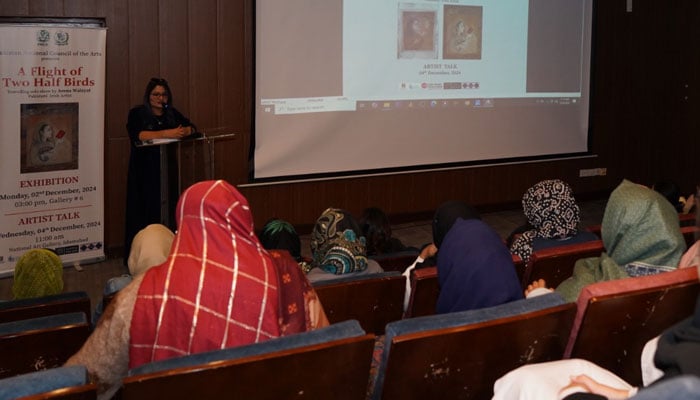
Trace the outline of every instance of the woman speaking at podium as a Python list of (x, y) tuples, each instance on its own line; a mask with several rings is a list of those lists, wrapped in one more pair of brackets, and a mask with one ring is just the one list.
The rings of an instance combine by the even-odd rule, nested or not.
[[(151, 223), (174, 224), (173, 218), (163, 222), (161, 211), (161, 179), (168, 179), (169, 182), (173, 182), (172, 176), (177, 172), (176, 156), (168, 156), (167, 176), (162, 176), (161, 165), (161, 145), (142, 146), (142, 144), (157, 139), (181, 139), (195, 133), (196, 129), (189, 119), (172, 106), (173, 98), (169, 85), (165, 79), (151, 78), (146, 86), (142, 104), (131, 109), (128, 116), (127, 128), (131, 144), (128, 170), (124, 254), (124, 263), (128, 258), (133, 237), (141, 230)], [(174, 206), (179, 195), (176, 180), (174, 184), (168, 184), (168, 215), (174, 215)], [(172, 149), (162, 148), (164, 152)], [(168, 226), (174, 230), (175, 226)]]

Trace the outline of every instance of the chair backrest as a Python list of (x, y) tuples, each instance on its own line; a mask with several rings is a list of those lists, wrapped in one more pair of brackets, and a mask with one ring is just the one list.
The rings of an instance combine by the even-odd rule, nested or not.
[(523, 259), (519, 256), (513, 253), (512, 258), (513, 262), (519, 282), (520, 281), (521, 283), (524, 279), (524, 276), (526, 272), (526, 264)]
[(696, 214), (694, 213), (690, 213), (688, 214), (679, 214), (679, 223), (681, 227), (690, 226), (695, 226), (696, 224)]
[[(411, 291), (407, 309), (404, 314), (404, 318), (408, 318), (431, 315), (435, 314), (437, 302), (440, 290), (436, 266), (412, 270), (410, 279)], [(519, 278), (522, 278), (525, 270), (525, 264), (521, 258), (517, 255), (512, 255), (513, 263)]]
[(90, 333), (90, 325), (82, 312), (74, 313), (60, 314), (0, 324), (0, 378), (12, 376), (60, 366), (69, 358), (81, 348)]
[(415, 250), (407, 250), (400, 252), (371, 256), (370, 258), (378, 262), (384, 271), (397, 271), (402, 272), (410, 266), (415, 261), (419, 254), (419, 251)]
[(437, 301), (440, 290), (437, 272), (437, 267), (431, 267), (412, 270), (410, 279), (411, 291), (407, 309), (404, 314), (404, 318), (424, 316), (435, 314)]
[(251, 345), (175, 358), (141, 366), (129, 372), (120, 391), (122, 400), (165, 398), (172, 399), (212, 398), (269, 399), (303, 398), (316, 399), (365, 399), (375, 335), (365, 333), (357, 321), (347, 321), (314, 331), (289, 336)]
[(582, 291), (577, 301), (577, 315), (570, 335), (565, 354), (566, 358), (583, 358), (593, 362), (615, 373), (632, 385), (642, 385), (640, 365), (641, 352), (646, 342), (659, 334), (668, 327), (692, 314), (700, 288), (697, 272), (697, 268), (683, 268), (668, 272), (660, 273), (655, 275), (601, 282), (586, 286)]
[(325, 312), (330, 322), (335, 323), (353, 319), (358, 320), (360, 324), (366, 331), (381, 335), (387, 323), (401, 319), (403, 312), (403, 302), (405, 291), (405, 278), (395, 271), (345, 278), (315, 282), (313, 285), (318, 295)]
[(699, 228), (694, 225), (690, 226), (682, 226), (681, 228), (681, 232), (685, 240), (686, 246), (689, 248), (694, 244), (696, 240), (696, 236), (700, 230), (700, 228)]
[(96, 398), (96, 385), (88, 383), (87, 369), (83, 366), (71, 366), (69, 367), (61, 367), (24, 374), (0, 380), (0, 400), (19, 399), (27, 400), (40, 399), (62, 399), (87, 400)]
[(602, 238), (601, 229), (602, 229), (602, 225), (600, 224), (596, 225), (593, 225), (586, 227), (586, 230), (593, 233), (600, 238)]
[(566, 342), (575, 314), (575, 303), (566, 303), (556, 292), (531, 299), (524, 299), (490, 308), (406, 319), (387, 325), (382, 356), (372, 394), (372, 399), (415, 399), (446, 398), (491, 399), (494, 382), (505, 373), (523, 364), (560, 359), (563, 354)]
[(524, 289), (533, 281), (540, 279), (544, 279), (549, 287), (556, 287), (566, 279), (572, 276), (575, 263), (579, 259), (591, 257), (599, 257), (604, 250), (604, 246), (601, 240), (580, 243), (560, 246), (535, 251), (530, 258), (525, 267), (525, 272), (523, 275), (522, 285)]
[(90, 298), (86, 292), (81, 291), (79, 292), (71, 292), (37, 298), (15, 300), (4, 302), (0, 302), (0, 323), (9, 322), (65, 313), (80, 312), (84, 313), (88, 321), (90, 321), (91, 315), (91, 309)]

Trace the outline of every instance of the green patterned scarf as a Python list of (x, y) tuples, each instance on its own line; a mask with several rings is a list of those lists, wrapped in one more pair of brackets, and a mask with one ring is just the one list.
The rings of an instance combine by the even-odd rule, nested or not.
[(684, 239), (680, 231), (678, 215), (668, 201), (652, 189), (624, 180), (611, 194), (603, 217), (601, 233), (606, 252), (599, 257), (578, 260), (574, 268), (573, 276), (560, 284), (556, 290), (568, 301), (575, 301), (584, 286), (597, 282), (624, 278), (629, 276), (624, 269), (625, 265), (635, 262), (658, 266), (677, 267), (686, 247)]

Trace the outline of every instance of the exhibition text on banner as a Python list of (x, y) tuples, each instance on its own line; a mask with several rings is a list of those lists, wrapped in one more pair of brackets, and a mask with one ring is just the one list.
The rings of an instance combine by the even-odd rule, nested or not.
[(50, 248), (57, 252), (66, 264), (104, 259), (104, 192), (103, 169), (105, 60), (106, 29), (98, 27), (52, 24), (0, 24), (0, 96), (0, 147), (4, 161), (0, 186), (0, 274), (11, 272), (17, 260), (23, 253), (32, 248)]

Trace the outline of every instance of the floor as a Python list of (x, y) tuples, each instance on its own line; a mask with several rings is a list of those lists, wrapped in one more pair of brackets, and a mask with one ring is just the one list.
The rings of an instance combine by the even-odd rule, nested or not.
[[(102, 296), (102, 289), (109, 278), (129, 272), (123, 265), (122, 258), (111, 258), (102, 262), (78, 267), (67, 267), (64, 271), (64, 291), (86, 291), (90, 297), (94, 308)], [(406, 223), (392, 226), (393, 235), (402, 241), (405, 245), (419, 248), (432, 241), (431, 220)], [(503, 238), (507, 238), (511, 231), (525, 222), (521, 209), (482, 214), (482, 219), (495, 229)], [(580, 203), (582, 227), (597, 225), (601, 223), (606, 200), (595, 200)], [(0, 278), (0, 299), (11, 299), (12, 277)], [(310, 257), (309, 235), (302, 235), (302, 254)]]

